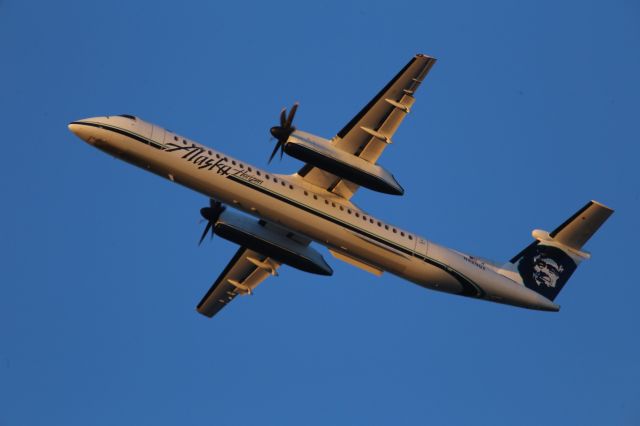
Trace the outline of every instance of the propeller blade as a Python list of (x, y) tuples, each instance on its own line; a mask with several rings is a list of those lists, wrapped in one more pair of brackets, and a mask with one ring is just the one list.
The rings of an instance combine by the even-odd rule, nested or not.
[[(208, 221), (203, 233), (201, 237), (198, 245), (201, 245), (204, 240), (205, 239), (207, 234), (212, 227), (212, 222)], [(212, 232), (212, 236), (213, 238), (213, 234)]]
[(300, 103), (296, 102), (291, 109), (287, 118), (285, 127), (288, 129), (291, 128), (292, 123), (299, 104)]
[[(278, 150), (282, 145), (282, 143), (279, 139), (273, 151), (272, 152), (270, 157), (268, 161), (269, 165), (271, 161), (272, 161)], [(281, 152), (281, 157), (282, 155), (282, 150)]]
[(280, 125), (281, 127), (285, 127), (286, 121), (286, 108), (284, 108), (281, 110), (280, 119)]

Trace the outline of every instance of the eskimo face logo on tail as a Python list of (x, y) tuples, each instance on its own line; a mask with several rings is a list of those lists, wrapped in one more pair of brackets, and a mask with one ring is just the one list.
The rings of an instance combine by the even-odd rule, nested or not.
[(558, 248), (540, 244), (536, 244), (529, 247), (522, 255), (517, 265), (518, 270), (526, 286), (548, 298), (553, 300), (574, 271), (577, 265), (565, 252)]
[(538, 286), (544, 285), (548, 287), (556, 287), (556, 284), (561, 275), (564, 270), (563, 266), (550, 257), (547, 257), (542, 254), (537, 254), (533, 260), (533, 279)]

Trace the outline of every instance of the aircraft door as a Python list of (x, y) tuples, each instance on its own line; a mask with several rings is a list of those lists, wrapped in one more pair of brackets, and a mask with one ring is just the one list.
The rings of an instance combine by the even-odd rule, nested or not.
[(132, 122), (132, 124), (134, 132), (146, 138), (150, 138), (152, 131), (152, 126), (151, 124), (140, 119), (137, 119)]
[(153, 125), (151, 138), (155, 141), (161, 144), (165, 143), (164, 142), (165, 132), (166, 134), (165, 129), (156, 125)]
[(420, 237), (416, 237), (416, 241), (415, 252), (418, 254), (416, 255), (423, 258), (427, 256), (428, 246), (428, 242), (422, 238)]

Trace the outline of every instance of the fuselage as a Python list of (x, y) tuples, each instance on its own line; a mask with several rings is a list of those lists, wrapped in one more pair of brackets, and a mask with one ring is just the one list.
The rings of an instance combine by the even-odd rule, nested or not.
[(535, 292), (501, 274), (495, 265), (438, 245), (414, 233), (392, 225), (360, 209), (348, 201), (329, 192), (306, 182), (300, 176), (273, 174), (140, 119), (132, 116), (105, 116), (76, 121), (69, 125), (70, 130), (90, 144), (116, 157), (215, 199), (246, 213), (284, 227), (327, 247), (333, 252), (376, 270), (388, 272), (430, 289), (534, 309), (557, 311), (557, 305)]

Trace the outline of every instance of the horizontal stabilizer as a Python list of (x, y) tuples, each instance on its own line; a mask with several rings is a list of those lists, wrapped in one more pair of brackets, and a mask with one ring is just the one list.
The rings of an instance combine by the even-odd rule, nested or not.
[(548, 235), (556, 242), (576, 250), (580, 249), (608, 218), (613, 212), (613, 210), (595, 201), (589, 201), (585, 206), (552, 232)]

